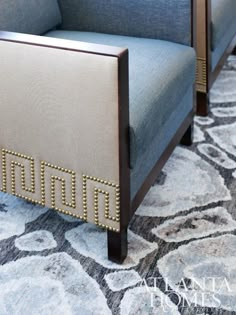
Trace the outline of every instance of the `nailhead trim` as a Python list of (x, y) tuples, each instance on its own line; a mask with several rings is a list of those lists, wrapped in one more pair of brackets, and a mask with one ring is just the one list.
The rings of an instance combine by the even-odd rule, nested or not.
[(116, 192), (116, 216), (114, 217), (110, 216), (109, 211), (109, 200), (110, 200), (109, 196), (109, 192), (96, 188), (94, 190), (94, 223), (100, 227), (114, 231), (118, 232), (120, 231), (116, 229), (107, 225), (100, 223), (99, 219), (99, 215), (98, 202), (99, 194), (103, 194), (105, 197), (105, 212), (104, 214), (106, 219), (116, 222), (120, 222), (120, 189), (119, 185), (114, 184), (114, 183), (91, 176), (85, 175), (83, 175), (83, 201), (84, 209), (88, 210), (87, 209), (87, 183), (89, 180), (92, 181), (99, 183), (115, 188)]
[(2, 149), (2, 187), (0, 190), (3, 192), (7, 192), (7, 173), (6, 156), (7, 154), (30, 161), (30, 170), (31, 186), (30, 188), (26, 187), (25, 166), (21, 163), (11, 160), (11, 192), (14, 196), (19, 197), (33, 203), (45, 206), (45, 167), (50, 168), (71, 175), (71, 193), (72, 199), (70, 203), (66, 201), (66, 181), (64, 178), (57, 176), (51, 176), (51, 201), (53, 209), (54, 209), (64, 214), (86, 221), (88, 216), (87, 199), (87, 181), (90, 180), (114, 188), (116, 193), (116, 216), (114, 217), (110, 216), (109, 211), (109, 202), (110, 204), (109, 192), (96, 188), (94, 191), (94, 220), (95, 224), (105, 229), (108, 229), (112, 231), (119, 232), (119, 230), (107, 225), (101, 224), (99, 220), (98, 202), (99, 194), (103, 194), (105, 197), (105, 219), (120, 223), (120, 187), (114, 183), (93, 176), (83, 175), (83, 184), (82, 188), (83, 198), (83, 216), (77, 215), (69, 211), (56, 207), (55, 190), (55, 185), (56, 181), (61, 182), (62, 192), (62, 205), (76, 209), (76, 173), (71, 170), (54, 165), (44, 161), (41, 161), (40, 177), (41, 191), (41, 201), (36, 200), (16, 193), (16, 185), (15, 168), (20, 166), (21, 172), (21, 186), (24, 191), (31, 193), (35, 193), (35, 162), (33, 158), (29, 156), (5, 149)]

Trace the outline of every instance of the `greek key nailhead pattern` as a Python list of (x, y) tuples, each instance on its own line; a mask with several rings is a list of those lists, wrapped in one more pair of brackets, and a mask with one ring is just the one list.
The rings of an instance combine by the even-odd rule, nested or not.
[(105, 199), (105, 203), (104, 216), (108, 220), (116, 222), (120, 222), (120, 189), (119, 185), (117, 185), (111, 182), (94, 177), (86, 175), (83, 175), (83, 204), (84, 210), (88, 211), (87, 196), (88, 195), (87, 188), (87, 183), (88, 181), (92, 181), (96, 183), (98, 183), (111, 187), (115, 189), (116, 201), (116, 215), (115, 217), (111, 216), (109, 212), (110, 206), (110, 201), (109, 192), (105, 191), (95, 187), (94, 190), (94, 220), (95, 224), (103, 228), (108, 229), (114, 231), (118, 231), (112, 227), (110, 227), (101, 223), (100, 224), (99, 215), (98, 203), (99, 198), (99, 194), (100, 194), (104, 195)]
[(197, 60), (196, 78), (196, 83), (198, 87), (198, 90), (202, 92), (206, 92), (207, 77), (206, 60), (207, 59), (198, 57)]
[(67, 210), (65, 210), (56, 206), (56, 200), (55, 196), (56, 192), (55, 186), (57, 181), (61, 183), (62, 195), (61, 194), (62, 199), (62, 203), (63, 205), (71, 208), (76, 209), (76, 175), (74, 171), (67, 169), (42, 161), (41, 164), (41, 170), (40, 174), (41, 178), (41, 191), (42, 203), (45, 204), (45, 179), (46, 169), (48, 168), (50, 169), (59, 171), (63, 173), (68, 174), (71, 176), (71, 202), (66, 201), (66, 180), (63, 178), (59, 176), (55, 176), (51, 175), (51, 181), (50, 185), (51, 189), (51, 206), (56, 210), (65, 214), (71, 215), (75, 217), (79, 218), (83, 220), (86, 220), (87, 216), (83, 215), (85, 216), (76, 215)]
[(11, 178), (11, 193), (16, 196), (31, 202), (45, 206), (45, 193), (46, 195), (45, 186), (46, 186), (45, 177), (48, 168), (52, 170), (56, 170), (71, 176), (71, 199), (69, 202), (66, 198), (66, 181), (64, 177), (53, 175), (50, 176), (50, 182), (51, 192), (50, 190), (51, 204), (52, 208), (60, 212), (80, 219), (86, 221), (88, 216), (87, 213), (88, 209), (87, 202), (87, 181), (89, 180), (106, 185), (115, 189), (116, 199), (116, 216), (111, 216), (109, 211), (110, 207), (110, 199), (109, 192), (96, 188), (94, 190), (94, 220), (95, 224), (103, 228), (118, 232), (119, 230), (114, 228), (114, 227), (102, 224), (99, 220), (99, 213), (98, 205), (99, 195), (103, 195), (105, 198), (105, 204), (104, 215), (105, 219), (115, 222), (120, 222), (120, 187), (114, 183), (94, 177), (83, 175), (83, 184), (82, 188), (83, 196), (83, 216), (75, 214), (69, 211), (63, 209), (56, 206), (56, 182), (61, 183), (61, 197), (62, 205), (75, 209), (77, 208), (76, 203), (76, 174), (74, 171), (54, 165), (44, 161), (40, 161), (40, 177), (41, 201), (36, 200), (25, 196), (21, 194), (16, 193), (16, 167), (20, 168), (21, 182), (21, 190), (34, 194), (35, 192), (35, 162), (33, 158), (29, 156), (5, 149), (2, 149), (2, 187), (0, 191), (7, 192), (7, 155), (19, 158), (30, 162), (30, 187), (27, 187), (26, 182), (26, 172), (24, 164), (17, 161), (11, 160), (10, 166)]
[(6, 192), (7, 187), (6, 184), (7, 179), (6, 160), (6, 154), (10, 154), (10, 155), (24, 159), (28, 161), (30, 161), (30, 166), (31, 182), (31, 186), (30, 188), (26, 187), (25, 168), (25, 166), (21, 163), (15, 161), (11, 161), (11, 176), (12, 190), (12, 194), (16, 193), (15, 192), (15, 169), (16, 167), (20, 167), (21, 171), (21, 182), (22, 190), (33, 193), (35, 193), (35, 182), (34, 163), (34, 159), (31, 157), (21, 154), (14, 152), (8, 150), (2, 149), (2, 191)]

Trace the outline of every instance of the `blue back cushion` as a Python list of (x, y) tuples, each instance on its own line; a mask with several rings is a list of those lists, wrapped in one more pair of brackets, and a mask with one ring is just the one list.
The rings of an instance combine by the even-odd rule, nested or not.
[[(229, 31), (233, 23), (235, 26), (236, 16), (236, 0), (212, 0), (211, 4), (212, 8), (212, 50), (215, 50), (220, 43), (224, 36), (228, 37), (227, 36)], [(236, 30), (235, 28), (235, 32), (236, 34)]]
[(58, 0), (60, 5), (63, 20), (62, 29), (67, 30), (73, 30), (94, 32), (150, 38), (168, 40), (184, 44), (190, 45), (191, 39), (191, 0)]
[(40, 35), (52, 29), (56, 26), (61, 23), (61, 16), (57, 1), (58, 0), (0, 0), (0, 30), (23, 33), (33, 34)]

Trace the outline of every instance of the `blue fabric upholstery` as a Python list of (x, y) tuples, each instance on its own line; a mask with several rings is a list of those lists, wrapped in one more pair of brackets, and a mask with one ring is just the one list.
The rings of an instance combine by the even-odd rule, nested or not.
[(40, 35), (52, 29), (56, 26), (61, 23), (61, 16), (57, 1), (58, 0), (0, 0), (0, 30), (31, 34)]
[[(212, 53), (212, 59), (211, 70), (214, 71), (220, 59), (224, 53), (236, 33), (236, 16), (228, 28), (226, 33), (225, 34), (218, 43), (216, 47)], [(235, 4), (236, 2), (236, 0), (235, 0)]]
[(166, 148), (168, 143), (170, 143), (179, 127), (180, 127), (183, 121), (184, 117), (186, 117), (193, 107), (193, 87), (191, 86), (185, 94), (180, 102), (176, 104), (175, 108), (171, 114), (168, 119), (159, 131), (159, 132), (153, 140), (148, 150), (144, 152), (139, 158), (134, 168), (131, 172), (131, 200), (133, 200), (136, 194), (139, 190), (144, 182), (147, 176), (155, 165), (158, 159), (159, 159)]
[(150, 0), (146, 1), (142, 0), (114, 0), (110, 1), (104, 0), (59, 0), (63, 20), (62, 29), (104, 33), (149, 38), (162, 39), (189, 45), (191, 41), (191, 0)]
[[(135, 167), (143, 153), (147, 151), (170, 117), (176, 110), (184, 95), (195, 80), (195, 53), (193, 49), (189, 47), (164, 41), (123, 36), (102, 34), (85, 32), (59, 31), (53, 31), (46, 34), (46, 36), (110, 45), (125, 47), (129, 49), (130, 95), (130, 113), (131, 137), (131, 166)], [(189, 106), (192, 107), (192, 98)], [(180, 120), (182, 123), (182, 115)], [(173, 127), (169, 126), (170, 130)]]
[(212, 10), (212, 49), (213, 51), (218, 48), (219, 43), (223, 41), (223, 37), (226, 36), (230, 28), (234, 25), (235, 29), (234, 28), (234, 33), (236, 33), (236, 1), (234, 0), (211, 0)]

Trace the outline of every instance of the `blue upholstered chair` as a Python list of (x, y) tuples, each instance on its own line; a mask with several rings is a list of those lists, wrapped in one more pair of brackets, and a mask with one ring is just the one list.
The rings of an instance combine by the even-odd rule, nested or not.
[(1, 158), (0, 179), (3, 191), (41, 205), (46, 206), (95, 224), (108, 230), (108, 256), (113, 261), (122, 262), (127, 253), (127, 228), (132, 215), (157, 177), (161, 169), (181, 139), (183, 144), (191, 145), (192, 123), (194, 108), (195, 54), (193, 47), (192, 16), (192, 0), (112, 1), (96, 0), (35, 0), (0, 0), (0, 140)]
[(199, 0), (197, 3), (197, 51), (198, 59), (197, 88), (197, 112), (201, 115), (207, 115), (208, 111), (209, 95), (209, 91), (223, 66), (230, 53), (234, 50), (235, 54), (236, 38), (236, 0)]

